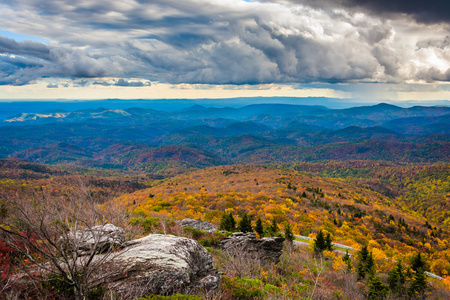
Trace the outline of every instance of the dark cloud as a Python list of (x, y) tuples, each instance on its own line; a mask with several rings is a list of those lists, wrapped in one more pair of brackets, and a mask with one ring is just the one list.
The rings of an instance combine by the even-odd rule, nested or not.
[(45, 62), (37, 61), (32, 58), (28, 58), (17, 56), (4, 55), (0, 55), (0, 85), (16, 85), (18, 86), (27, 84), (41, 77), (40, 72), (46, 66)]
[[(388, 14), (393, 21), (400, 14), (407, 14), (422, 22), (446, 22), (450, 5), (443, 1), (343, 0), (276, 0), (263, 2), (187, 0), (120, 1), (116, 0), (74, 2), (67, 0), (5, 0), (0, 8), (0, 27), (45, 37), (53, 42), (48, 45), (29, 41), (19, 42), (0, 36), (0, 84), (22, 85), (47, 77), (74, 78), (74, 86), (84, 86), (79, 79), (104, 77), (106, 81), (97, 80), (91, 84), (139, 87), (149, 85), (149, 81), (139, 79), (173, 83), (246, 84), (275, 83), (335, 83), (358, 82), (403, 82), (413, 80), (448, 81), (447, 71), (442, 66), (430, 64), (427, 55), (433, 54), (444, 62), (450, 62), (448, 51), (449, 38), (436, 33), (436, 28), (445, 31), (441, 25), (429, 29), (423, 24), (420, 37), (409, 27), (413, 21), (403, 17), (401, 27), (383, 17)], [(113, 81), (109, 78), (122, 78)], [(427, 36), (430, 31), (434, 36)]]
[(419, 22), (429, 23), (450, 22), (450, 1), (446, 0), (430, 0), (426, 1), (422, 0), (344, 0), (343, 2), (347, 8), (352, 8), (354, 7), (358, 8), (362, 8), (366, 11), (377, 14), (406, 14), (410, 15)]
[(423, 23), (450, 23), (450, 1), (444, 0), (431, 0), (427, 1), (421, 0), (338, 0), (340, 1), (332, 0), (268, 0), (267, 2), (291, 3), (309, 5), (309, 6), (326, 10), (332, 8), (343, 8), (349, 11), (356, 12), (361, 11), (369, 14), (387, 17), (396, 18), (396, 15), (409, 15), (417, 21)]
[(91, 55), (81, 50), (64, 47), (48, 46), (42, 43), (28, 41), (18, 42), (14, 40), (0, 36), (0, 54), (0, 84), (5, 85), (22, 85), (30, 83), (42, 77), (67, 77), (84, 78), (110, 76), (119, 74), (122, 71), (120, 65), (109, 58), (105, 57)]
[(15, 40), (0, 36), (0, 53), (27, 56), (48, 60), (50, 57), (50, 51), (46, 45), (41, 43), (25, 40), (27, 41), (19, 42), (15, 41)]
[(53, 84), (51, 83), (47, 85), (47, 88), (58, 88), (60, 87), (56, 84)]

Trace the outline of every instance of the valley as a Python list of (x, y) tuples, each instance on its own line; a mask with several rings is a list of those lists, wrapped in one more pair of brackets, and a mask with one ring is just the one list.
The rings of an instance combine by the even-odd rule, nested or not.
[[(333, 242), (355, 249), (368, 247), (375, 263), (376, 272), (385, 281), (397, 261), (411, 263), (419, 252), (425, 261), (424, 269), (442, 279), (429, 279), (426, 297), (437, 295), (443, 299), (450, 294), (450, 168), (449, 107), (416, 107), (404, 108), (387, 104), (338, 109), (331, 109), (324, 106), (273, 104), (256, 104), (240, 107), (207, 107), (196, 105), (177, 110), (158, 110), (151, 108), (98, 108), (67, 111), (19, 113), (0, 120), (0, 209), (5, 222), (15, 220), (10, 210), (16, 198), (27, 203), (66, 203), (78, 191), (82, 192), (87, 201), (124, 226), (130, 238), (151, 233), (168, 233), (196, 239), (206, 246), (218, 264), (223, 258), (217, 246), (225, 234), (180, 230), (175, 223), (187, 217), (208, 222), (219, 228), (225, 215), (233, 215), (239, 223), (246, 215), (255, 229), (257, 220), (261, 220), (265, 235), (283, 235), (289, 226), (294, 235), (307, 237), (311, 240), (300, 240), (306, 247), (295, 251), (285, 248), (280, 263), (272, 269), (263, 266), (251, 279), (275, 286), (285, 299), (306, 299), (311, 293), (314, 266), (318, 261), (311, 248), (320, 230), (329, 234)], [(355, 280), (358, 251), (351, 251), (354, 267), (347, 270), (338, 251), (326, 253), (326, 280), (319, 284), (315, 299), (365, 299), (372, 279)], [(28, 266), (5, 257), (0, 264), (5, 275)], [(240, 284), (234, 273), (225, 273), (221, 289)], [(392, 293), (388, 294), (395, 299), (413, 299)], [(270, 292), (264, 293), (266, 299), (278, 299)], [(215, 299), (245, 299), (234, 296)], [(344, 279), (356, 286), (344, 286)], [(410, 274), (407, 282), (413, 282), (414, 275)], [(274, 277), (267, 276), (267, 272), (274, 272)], [(289, 266), (287, 259), (296, 263)]]

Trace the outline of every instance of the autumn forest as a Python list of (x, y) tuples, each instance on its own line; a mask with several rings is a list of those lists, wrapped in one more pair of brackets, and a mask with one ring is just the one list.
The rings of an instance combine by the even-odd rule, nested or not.
[[(89, 271), (76, 273), (84, 284), (43, 273), (36, 274), (36, 269), (64, 257), (65, 249), (58, 255), (58, 243), (46, 245), (47, 235), (70, 231), (72, 225), (83, 226), (111, 223), (124, 228), (128, 240), (152, 233), (177, 235), (196, 240), (207, 249), (221, 275), (220, 287), (214, 292), (171, 293), (162, 295), (145, 295), (148, 299), (450, 299), (450, 170), (449, 107), (414, 106), (406, 108), (385, 104), (338, 109), (314, 105), (257, 104), (236, 107), (197, 105), (173, 108), (128, 106), (121, 102), (105, 102), (95, 107), (62, 106), (60, 111), (23, 110), (19, 105), (15, 114), (3, 116), (0, 129), (0, 299), (79, 299), (77, 291), (86, 287), (85, 299), (118, 299), (122, 297), (87, 279)], [(225, 239), (238, 231), (255, 233), (257, 237), (283, 237), (285, 241), (279, 262), (259, 266), (225, 255), (218, 245)], [(213, 232), (179, 226), (179, 221), (187, 218), (206, 221), (221, 229)], [(31, 286), (24, 278), (30, 276)]]

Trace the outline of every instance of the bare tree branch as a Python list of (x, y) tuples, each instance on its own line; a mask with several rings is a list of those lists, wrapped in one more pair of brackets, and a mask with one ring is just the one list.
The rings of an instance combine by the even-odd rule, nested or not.
[[(108, 211), (103, 210), (94, 200), (84, 184), (79, 180), (78, 188), (60, 197), (55, 197), (45, 190), (40, 195), (34, 195), (33, 200), (22, 197), (3, 197), (3, 201), (8, 209), (8, 215), (1, 220), (0, 233), (0, 239), (7, 245), (17, 251), (28, 260), (29, 264), (20, 274), (16, 274), (18, 279), (29, 283), (44, 281), (49, 277), (56, 278), (74, 289), (74, 299), (85, 299), (88, 291), (105, 281), (108, 277), (117, 275), (118, 270), (109, 270), (106, 265), (119, 254), (118, 250), (125, 241), (125, 232), (119, 240), (114, 234), (105, 239), (107, 224), (109, 220), (120, 220), (124, 225), (126, 219), (124, 210), (115, 209), (115, 215)], [(3, 285), (2, 290), (10, 289), (14, 282), (12, 281)]]

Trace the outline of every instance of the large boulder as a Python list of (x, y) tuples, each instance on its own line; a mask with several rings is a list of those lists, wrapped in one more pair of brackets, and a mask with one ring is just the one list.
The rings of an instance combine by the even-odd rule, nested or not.
[(219, 288), (220, 276), (214, 267), (212, 258), (208, 251), (195, 240), (169, 235), (151, 234), (145, 237), (128, 242), (126, 246), (109, 261), (108, 265), (109, 269), (116, 270), (116, 276), (110, 277), (106, 283), (111, 290), (126, 296), (138, 297), (153, 294), (159, 294), (164, 295), (176, 292), (186, 293), (198, 289), (210, 291)]
[(108, 249), (113, 248), (122, 247), (125, 242), (125, 231), (121, 228), (117, 227), (112, 224), (106, 224), (104, 225), (100, 225), (69, 232), (68, 235), (61, 238), (60, 241), (70, 244), (73, 247), (80, 251), (89, 251), (93, 250), (97, 252), (101, 252)]
[(271, 262), (278, 263), (282, 252), (283, 243), (285, 239), (282, 237), (267, 237), (260, 239), (256, 238), (255, 233), (245, 233), (237, 232), (239, 233), (234, 233), (229, 237), (225, 239), (220, 243), (222, 250), (230, 254), (235, 255), (240, 255), (238, 254), (245, 255), (256, 256), (263, 262)]
[(178, 224), (184, 228), (185, 227), (190, 227), (199, 230), (204, 230), (210, 233), (217, 231), (217, 228), (212, 224), (208, 222), (204, 221), (202, 221), (190, 218), (186, 218), (177, 222)]

